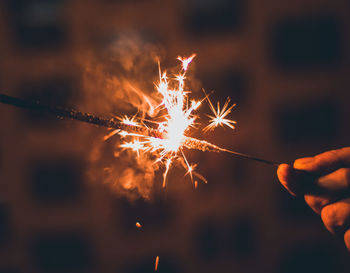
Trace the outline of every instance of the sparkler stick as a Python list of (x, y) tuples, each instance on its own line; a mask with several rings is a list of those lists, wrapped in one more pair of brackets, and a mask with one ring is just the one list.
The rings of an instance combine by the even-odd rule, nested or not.
[(115, 121), (112, 119), (107, 119), (86, 113), (81, 112), (73, 109), (62, 108), (54, 105), (46, 105), (38, 101), (31, 100), (27, 100), (3, 94), (0, 94), (0, 102), (4, 104), (12, 105), (20, 108), (24, 108), (37, 111), (43, 112), (54, 115), (61, 118), (65, 118), (77, 120), (100, 126), (111, 128), (120, 129), (120, 123)]
[(203, 140), (199, 140), (194, 138), (187, 137), (184, 145), (189, 148), (191, 149), (195, 149), (203, 151), (216, 152), (225, 152), (233, 155), (239, 158), (256, 161), (267, 164), (277, 166), (281, 164), (281, 163), (264, 159), (260, 158), (250, 155), (222, 148), (216, 145)]
[(39, 101), (35, 100), (28, 100), (6, 95), (0, 93), (0, 103), (11, 105), (16, 107), (28, 109), (54, 115), (59, 118), (65, 118), (75, 120), (92, 124), (103, 127), (116, 129), (123, 130), (127, 128), (131, 131), (135, 133), (141, 133), (144, 135), (148, 135), (157, 137), (159, 134), (157, 131), (151, 128), (146, 128), (148, 129), (138, 127), (131, 124), (126, 125), (119, 121), (113, 118), (109, 119), (97, 116), (92, 114), (86, 113), (73, 109), (65, 108), (54, 105), (50, 105), (44, 104)]
[[(142, 127), (138, 127), (137, 125), (127, 124), (127, 125), (113, 118), (111, 119), (104, 118), (91, 114), (72, 109), (65, 108), (53, 105), (47, 105), (37, 101), (31, 100), (27, 100), (3, 94), (0, 93), (0, 102), (4, 104), (11, 105), (16, 107), (28, 109), (54, 115), (57, 117), (70, 119), (88, 123), (103, 127), (111, 128), (119, 130), (123, 130), (144, 136), (151, 136), (157, 138), (161, 138), (162, 134), (155, 129)], [(272, 161), (237, 152), (222, 148), (206, 141), (197, 139), (196, 138), (186, 137), (184, 145), (185, 148), (199, 150), (205, 152), (225, 152), (233, 155), (239, 158), (256, 161), (276, 166), (278, 166), (280, 163)]]
[(251, 155), (241, 153), (225, 149), (220, 149), (221, 151), (229, 153), (239, 158), (251, 160), (267, 164), (272, 165), (278, 167), (281, 163), (274, 161), (272, 161), (256, 157), (255, 157)]

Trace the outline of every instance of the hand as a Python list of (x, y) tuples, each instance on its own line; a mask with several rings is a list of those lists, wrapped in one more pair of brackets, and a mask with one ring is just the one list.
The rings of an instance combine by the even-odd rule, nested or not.
[(321, 215), (321, 218), (325, 226), (331, 233), (343, 236), (346, 247), (350, 252), (350, 147), (330, 151), (311, 157), (297, 159), (292, 167), (286, 164), (281, 164), (277, 171), (278, 177), (282, 185), (293, 195), (303, 195), (306, 202), (316, 213)]

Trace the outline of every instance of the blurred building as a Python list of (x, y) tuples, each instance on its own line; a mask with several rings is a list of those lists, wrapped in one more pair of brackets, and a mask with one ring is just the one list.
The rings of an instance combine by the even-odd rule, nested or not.
[[(320, 220), (303, 201), (290, 196), (279, 184), (273, 167), (216, 154), (202, 154), (194, 155), (209, 183), (195, 190), (187, 180), (171, 181), (167, 192), (151, 203), (141, 200), (131, 203), (117, 196), (103, 184), (91, 184), (84, 178), (91, 141), (85, 134), (87, 128), (96, 132), (102, 129), (70, 121), (64, 121), (0, 104), (0, 273), (35, 272), (123, 272), (127, 273), (154, 272), (154, 259), (159, 254), (159, 272), (277, 272), (281, 273), (326, 272), (350, 272), (349, 257), (341, 239), (335, 238), (324, 229)], [(349, 107), (350, 41), (349, 0), (262, 1), (254, 0), (178, 0), (2, 0), (0, 4), (0, 92), (60, 105), (77, 105), (84, 97), (80, 71), (73, 60), (78, 52), (87, 48), (102, 49), (121, 32), (136, 32), (146, 40), (163, 47), (167, 60), (197, 52), (196, 76), (206, 90), (215, 90), (213, 99), (223, 101), (228, 95), (238, 104), (232, 116), (238, 123), (236, 131), (220, 129), (208, 138), (223, 146), (276, 161), (291, 162), (296, 158), (350, 145)], [(134, 226), (138, 220), (144, 225), (140, 230)]]

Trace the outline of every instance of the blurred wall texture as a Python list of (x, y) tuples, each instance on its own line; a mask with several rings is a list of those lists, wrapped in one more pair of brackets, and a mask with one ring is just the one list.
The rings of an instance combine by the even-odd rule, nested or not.
[[(35, 272), (115, 272), (136, 273), (154, 272), (154, 258), (160, 255), (159, 272), (222, 272), (331, 273), (350, 272), (350, 260), (342, 241), (327, 233), (319, 218), (299, 199), (290, 197), (277, 181), (274, 167), (217, 154), (194, 154), (193, 158), (209, 181), (207, 185), (201, 184), (197, 190), (182, 175), (171, 181), (166, 191), (150, 202), (141, 199), (131, 202), (115, 193), (103, 183), (91, 183), (85, 174), (89, 171), (88, 160), (95, 137), (104, 135), (106, 130), (71, 121), (58, 120), (0, 104), (0, 273)], [(0, 5), (0, 92), (50, 103), (77, 106), (93, 112), (93, 101), (85, 108), (86, 91), (82, 82), (82, 68), (76, 63), (77, 55), (88, 50), (101, 52), (121, 33), (135, 33), (147, 42), (161, 47), (165, 66), (179, 55), (197, 54), (194, 73), (204, 89), (215, 90), (213, 99), (223, 101), (228, 95), (238, 105), (231, 115), (238, 123), (236, 131), (220, 129), (207, 138), (222, 146), (276, 161), (291, 162), (296, 158), (350, 145), (350, 94), (349, 89), (350, 67), (350, 2), (346, 0), (299, 0), (291, 1), (269, 0), (49, 0), (1, 0)], [(135, 227), (136, 220), (144, 225), (140, 230)]]

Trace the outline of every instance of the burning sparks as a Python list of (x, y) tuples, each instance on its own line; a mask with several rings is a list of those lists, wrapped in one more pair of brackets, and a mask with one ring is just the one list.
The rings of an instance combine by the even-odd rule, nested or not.
[(202, 130), (208, 131), (220, 126), (227, 126), (233, 130), (235, 122), (227, 118), (234, 105), (229, 106), (229, 98), (221, 109), (219, 103), (216, 110), (207, 96), (201, 101), (190, 100), (188, 96), (191, 92), (186, 89), (186, 72), (190, 64), (196, 55), (194, 54), (187, 58), (178, 57), (177, 59), (181, 62), (182, 66), (179, 74), (169, 77), (166, 71), (162, 72), (159, 63), (159, 81), (154, 84), (160, 101), (158, 105), (153, 105), (154, 109), (159, 109), (159, 114), (151, 120), (147, 120), (136, 116), (131, 117), (123, 116), (120, 120), (126, 130), (113, 131), (104, 138), (106, 139), (117, 133), (125, 140), (120, 146), (124, 149), (129, 149), (135, 152), (139, 157), (141, 153), (148, 153), (154, 160), (155, 164), (161, 164), (164, 166), (163, 179), (163, 187), (165, 187), (168, 174), (171, 167), (176, 162), (180, 162), (193, 182), (194, 176), (206, 183), (206, 179), (195, 171), (196, 164), (189, 164), (184, 152), (184, 148), (191, 149), (196, 149), (204, 151), (223, 151), (225, 150), (203, 140), (199, 140), (189, 137), (190, 133), (195, 127), (195, 121), (200, 117), (194, 113), (206, 98), (213, 113), (210, 117), (210, 124)]
[(182, 63), (182, 67), (184, 71), (187, 71), (188, 66), (192, 61), (195, 58), (196, 54), (192, 54), (190, 57), (186, 58), (184, 58), (180, 56), (178, 56), (177, 60), (181, 61)]
[(125, 117), (120, 118), (120, 119), (122, 123), (123, 124), (133, 126), (138, 126), (139, 124), (135, 121), (136, 117), (137, 116), (134, 116), (130, 118), (126, 115), (123, 116)]
[(135, 222), (137, 223), (135, 224), (137, 228), (141, 228), (142, 226), (139, 222)]
[(155, 263), (155, 271), (159, 270), (158, 269), (159, 260), (159, 256), (156, 256)]
[(229, 107), (230, 99), (228, 98), (225, 103), (221, 110), (220, 108), (220, 104), (221, 103), (217, 102), (217, 109), (215, 109), (212, 103), (208, 97), (207, 99), (210, 107), (214, 115), (215, 116), (209, 115), (208, 116), (210, 119), (210, 124), (203, 129), (204, 132), (206, 132), (214, 129), (219, 126), (223, 126), (225, 125), (234, 130), (236, 122), (232, 120), (226, 118), (227, 115), (231, 113), (231, 111), (235, 105), (236, 104), (234, 104)]

